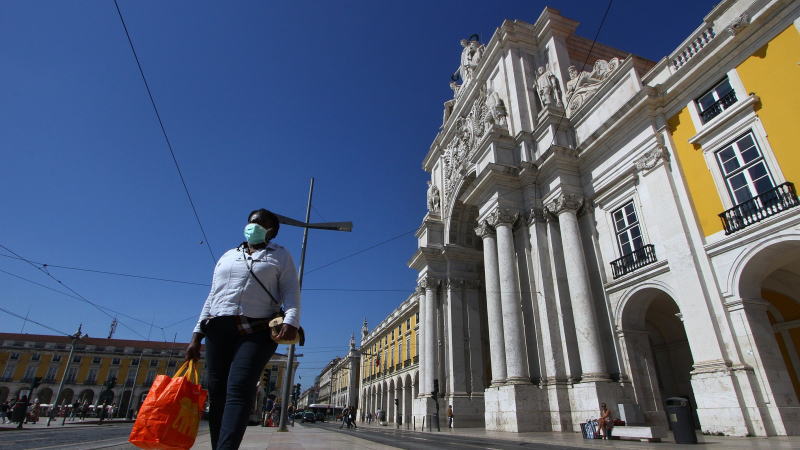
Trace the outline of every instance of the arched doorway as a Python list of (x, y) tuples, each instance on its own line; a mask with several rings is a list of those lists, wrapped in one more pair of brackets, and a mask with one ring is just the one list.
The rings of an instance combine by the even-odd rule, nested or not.
[[(679, 397), (688, 398), (694, 411), (696, 404), (691, 382), (691, 373), (694, 363), (679, 308), (671, 296), (664, 291), (656, 288), (646, 288), (636, 293), (628, 299), (622, 314), (621, 343), (625, 353), (626, 366), (634, 387), (637, 403), (641, 409), (646, 421), (649, 425), (668, 426), (665, 410), (665, 400), (671, 397)], [(696, 414), (694, 414), (695, 427), (699, 428)]]
[(52, 390), (49, 388), (40, 388), (35, 394), (35, 399), (41, 404), (49, 404), (52, 398), (53, 394)]
[(413, 394), (412, 379), (410, 375), (406, 374), (404, 378), (403, 387), (403, 417), (404, 423), (409, 424), (411, 420)]
[(756, 406), (768, 412), (762, 415), (764, 430), (755, 430), (757, 434), (775, 435), (796, 434), (800, 433), (795, 411), (800, 407), (800, 355), (797, 351), (800, 347), (800, 236), (776, 236), (756, 247), (742, 257), (735, 269), (740, 269), (734, 289), (735, 294), (727, 300), (729, 313), (744, 363), (755, 371), (755, 381), (761, 386)]
[(93, 404), (94, 396), (94, 391), (93, 391), (89, 389), (82, 390), (78, 397), (81, 403), (88, 402), (88, 404)]
[(67, 389), (63, 389), (59, 396), (59, 398), (57, 402), (57, 404), (68, 404), (72, 403), (74, 394), (73, 390), (69, 388), (65, 388)]
[(387, 421), (394, 422), (394, 419), (396, 410), (394, 401), (395, 391), (395, 383), (393, 379), (389, 383), (387, 391)]

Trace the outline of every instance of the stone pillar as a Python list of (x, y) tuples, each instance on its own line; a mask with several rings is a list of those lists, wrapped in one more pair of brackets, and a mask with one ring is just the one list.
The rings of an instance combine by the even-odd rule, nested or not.
[(419, 285), (425, 292), (425, 297), (424, 306), (425, 314), (423, 326), (425, 330), (424, 341), (424, 349), (426, 362), (423, 374), (424, 382), (422, 392), (429, 395), (433, 390), (434, 378), (436, 378), (437, 367), (436, 326), (436, 290), (438, 286), (439, 280), (427, 275), (419, 281)]
[(448, 393), (466, 395), (465, 351), (466, 337), (464, 331), (463, 315), (464, 293), (464, 280), (450, 278), (447, 281), (445, 294), (447, 298), (445, 318), (448, 335), (445, 343), (449, 356), (446, 360), (447, 368), (446, 372)]
[(502, 308), (502, 318), (506, 356), (506, 383), (530, 383), (530, 379), (527, 365), (525, 361), (525, 348), (523, 334), (522, 315), (519, 278), (513, 232), (513, 226), (519, 216), (518, 212), (499, 208), (490, 214), (490, 224), (494, 225), (497, 233), (498, 261), (498, 267), (500, 282), (500, 293)]
[(506, 358), (500, 289), (498, 264), (497, 245), (494, 227), (483, 221), (475, 229), (476, 234), (482, 238), (483, 242), (484, 268), (486, 285), (487, 317), (492, 375), (491, 383), (495, 385), (504, 382), (506, 378)]
[(769, 303), (761, 298), (746, 298), (737, 300), (727, 300), (726, 305), (732, 320), (734, 333), (741, 348), (744, 361), (756, 372), (761, 397), (754, 406), (758, 406), (760, 410), (768, 410), (767, 414), (762, 413), (766, 424), (774, 429), (767, 428), (763, 434), (772, 435), (795, 435), (800, 433), (800, 406), (778, 343), (775, 337), (775, 332), (767, 314)]
[(576, 211), (582, 206), (583, 200), (579, 195), (563, 193), (546, 205), (548, 212), (558, 216), (572, 307), (581, 365), (582, 381), (601, 381), (609, 379), (603, 355), (602, 344), (597, 327), (596, 317), (580, 234)]

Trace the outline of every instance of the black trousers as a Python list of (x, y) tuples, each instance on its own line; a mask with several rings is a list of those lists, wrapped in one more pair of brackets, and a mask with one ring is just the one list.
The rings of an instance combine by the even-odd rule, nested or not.
[(209, 423), (212, 448), (216, 450), (238, 449), (244, 435), (256, 396), (256, 385), (265, 365), (274, 353), (278, 345), (270, 338), (268, 330), (245, 335), (239, 334), (234, 317), (223, 317), (212, 318), (203, 328), (206, 336), (205, 350), (209, 398)]

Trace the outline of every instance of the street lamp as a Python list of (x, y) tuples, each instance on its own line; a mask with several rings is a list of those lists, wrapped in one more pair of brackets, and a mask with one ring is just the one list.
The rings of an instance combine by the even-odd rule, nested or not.
[[(73, 357), (74, 348), (77, 341), (86, 335), (81, 333), (82, 324), (81, 324), (75, 334), (67, 336), (71, 338), (70, 350), (68, 358), (66, 362), (65, 367), (56, 395), (55, 401), (48, 418), (47, 426), (49, 426), (54, 417), (60, 395)], [(66, 408), (65, 410), (64, 419), (61, 426), (65, 426), (66, 414)]]
[[(280, 223), (301, 227), (304, 229), (299, 268), (298, 282), (301, 293), (304, 273), (304, 267), (308, 238), (308, 231), (310, 228), (317, 229), (348, 232), (352, 231), (352, 222), (340, 222), (310, 223), (310, 217), (314, 185), (314, 179), (312, 176), (310, 183), (305, 221), (303, 222), (283, 216), (277, 215)], [(282, 406), (280, 414), (279, 429), (276, 431), (283, 432), (288, 431), (287, 424), (288, 409), (291, 387), (293, 383), (293, 367), (295, 356), (295, 344), (290, 344), (288, 352), (287, 361), (286, 378), (282, 387)]]

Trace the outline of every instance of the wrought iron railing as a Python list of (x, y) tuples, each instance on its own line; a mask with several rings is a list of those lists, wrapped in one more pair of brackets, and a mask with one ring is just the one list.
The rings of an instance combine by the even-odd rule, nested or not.
[(721, 113), (726, 109), (737, 101), (735, 91), (731, 90), (725, 95), (700, 113), (703, 123), (706, 123)]
[(800, 205), (793, 182), (786, 182), (735, 206), (719, 215), (723, 223), (725, 234), (728, 235), (754, 224), (783, 211)]
[(632, 252), (627, 254), (616, 260), (610, 263), (612, 268), (614, 280), (626, 274), (657, 261), (655, 250), (653, 244), (648, 244)]

